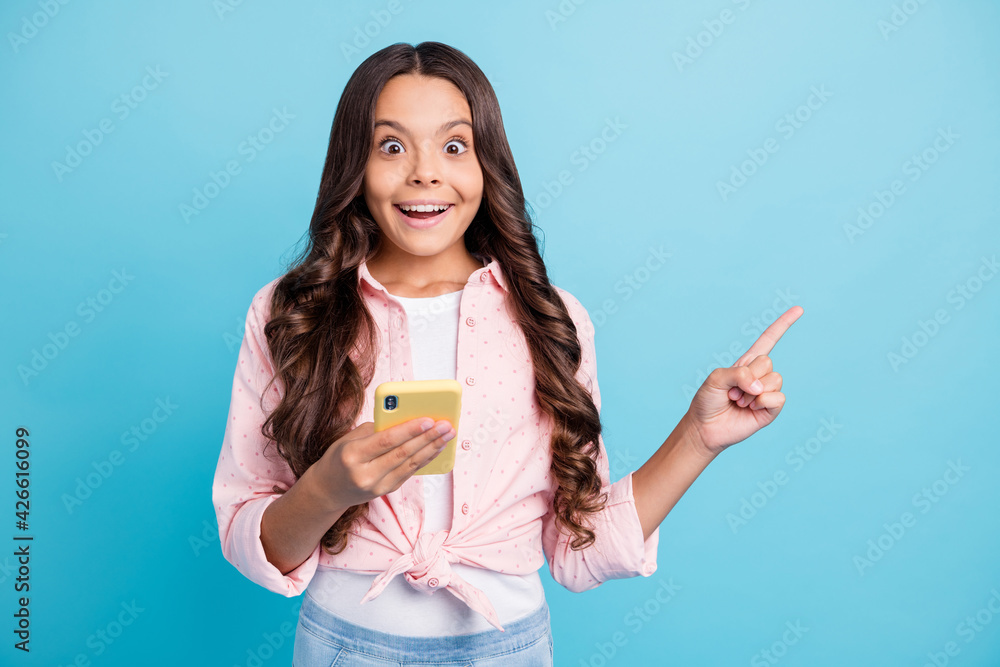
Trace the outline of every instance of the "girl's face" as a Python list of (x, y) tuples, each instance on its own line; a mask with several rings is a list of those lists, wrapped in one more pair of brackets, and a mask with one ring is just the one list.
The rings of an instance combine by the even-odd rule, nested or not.
[[(363, 179), (364, 198), (382, 233), (384, 253), (398, 260), (441, 255), (441, 260), (465, 260), (470, 256), (463, 243), (463, 235), (479, 209), (483, 192), (483, 175), (473, 144), (471, 110), (462, 92), (451, 82), (440, 78), (399, 74), (386, 83), (376, 103), (374, 140)], [(431, 214), (417, 212), (417, 217), (407, 216), (399, 206), (414, 204), (435, 204), (448, 207), (446, 211)]]

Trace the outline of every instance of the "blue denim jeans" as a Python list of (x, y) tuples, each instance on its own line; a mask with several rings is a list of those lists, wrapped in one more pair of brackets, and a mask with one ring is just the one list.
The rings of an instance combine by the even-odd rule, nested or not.
[(545, 601), (535, 612), (504, 625), (505, 633), (495, 629), (470, 634), (438, 637), (395, 635), (352, 624), (316, 603), (306, 590), (303, 596), (293, 650), (293, 667), (386, 667), (390, 666), (481, 667), (551, 667), (553, 663), (553, 643), (550, 625), (549, 607)]

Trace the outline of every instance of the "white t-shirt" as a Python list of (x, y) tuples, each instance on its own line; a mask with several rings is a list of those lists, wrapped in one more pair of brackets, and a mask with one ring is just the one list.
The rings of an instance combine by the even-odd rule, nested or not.
[[(389, 633), (414, 636), (433, 636), (466, 634), (496, 629), (485, 618), (445, 589), (439, 590), (429, 596), (416, 590), (400, 575), (393, 578), (379, 596), (361, 605), (360, 600), (368, 591), (376, 575), (319, 566), (306, 592), (330, 612), (355, 624)], [(438, 296), (419, 298), (394, 296), (406, 311), (409, 327), (414, 379), (455, 379), (457, 364), (457, 343), (462, 290)], [(486, 594), (494, 606), (502, 626), (537, 609), (544, 601), (544, 591), (537, 571), (526, 575), (507, 574), (453, 562), (452, 571)], [(453, 506), (452, 472), (426, 476), (422, 485), (425, 493), (424, 530), (431, 532), (450, 528)]]

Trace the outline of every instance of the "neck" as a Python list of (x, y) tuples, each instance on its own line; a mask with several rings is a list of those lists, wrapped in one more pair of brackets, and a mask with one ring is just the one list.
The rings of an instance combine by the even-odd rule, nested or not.
[(450, 293), (463, 289), (472, 273), (486, 265), (470, 253), (462, 245), (453, 252), (447, 252), (428, 257), (412, 255), (407, 253), (392, 253), (380, 251), (367, 262), (368, 270), (375, 279), (394, 295), (408, 297), (427, 297)]

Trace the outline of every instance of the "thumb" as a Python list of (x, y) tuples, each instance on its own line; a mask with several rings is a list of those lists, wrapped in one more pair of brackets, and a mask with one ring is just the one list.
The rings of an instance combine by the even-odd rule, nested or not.
[(758, 395), (763, 392), (764, 387), (747, 366), (737, 366), (739, 367), (717, 368), (711, 372), (706, 380), (705, 384), (715, 389), (726, 392), (733, 387), (737, 387), (747, 393), (754, 395)]
[(367, 421), (360, 424), (354, 429), (351, 432), (352, 435), (363, 436), (369, 435), (374, 433), (374, 421)]
[(361, 439), (371, 435), (374, 433), (374, 423), (371, 421), (367, 421), (362, 423), (345, 433), (334, 443), (342, 446), (348, 442)]

